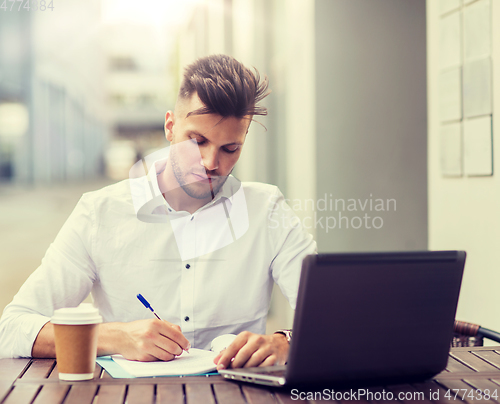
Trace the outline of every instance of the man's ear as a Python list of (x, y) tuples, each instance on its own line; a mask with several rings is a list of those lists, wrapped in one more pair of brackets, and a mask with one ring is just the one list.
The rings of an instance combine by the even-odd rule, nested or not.
[(166, 139), (171, 142), (172, 142), (173, 138), (173, 128), (175, 121), (175, 117), (173, 112), (169, 110), (169, 111), (166, 112), (165, 119), (165, 124), (164, 126)]

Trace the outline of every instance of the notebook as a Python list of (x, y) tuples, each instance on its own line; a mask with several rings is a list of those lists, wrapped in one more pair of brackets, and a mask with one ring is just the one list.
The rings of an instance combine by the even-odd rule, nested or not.
[(206, 374), (216, 370), (216, 365), (213, 361), (217, 354), (228, 346), (234, 339), (237, 336), (233, 334), (225, 334), (214, 339), (211, 344), (211, 350), (207, 350), (191, 348), (188, 353), (184, 352), (171, 361), (164, 361), (144, 362), (129, 360), (120, 355), (115, 355), (97, 358), (97, 363), (106, 369), (112, 377), (117, 378), (151, 377), (162, 376), (176, 376), (199, 375)]
[(331, 386), (344, 386), (404, 383), (425, 380), (442, 371), (446, 367), (466, 255), (463, 251), (413, 252), (329, 254), (309, 255), (303, 261), (291, 344), (287, 366), (281, 367), (234, 369), (222, 370), (218, 372), (228, 379), (275, 386), (321, 384)]

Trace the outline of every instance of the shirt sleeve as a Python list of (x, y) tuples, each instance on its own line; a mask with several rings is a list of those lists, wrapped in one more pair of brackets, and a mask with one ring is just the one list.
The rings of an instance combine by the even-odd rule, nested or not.
[(317, 247), (312, 235), (305, 230), (300, 220), (287, 203), (281, 192), (277, 188), (273, 198), (270, 198), (271, 206), (269, 206), (268, 227), (273, 245), (275, 255), (271, 265), (272, 276), (293, 309), (295, 310), (303, 258), (307, 255), (317, 253)]
[(9, 305), (7, 305), (0, 320), (0, 358), (7, 358), (30, 357), (33, 344), (40, 330), (50, 319), (55, 309), (66, 307), (73, 307), (79, 305), (88, 295), (96, 278), (96, 269), (91, 257), (96, 225), (91, 198), (88, 194), (84, 194), (72, 213), (48, 249), (40, 265), (30, 276), (22, 286)]

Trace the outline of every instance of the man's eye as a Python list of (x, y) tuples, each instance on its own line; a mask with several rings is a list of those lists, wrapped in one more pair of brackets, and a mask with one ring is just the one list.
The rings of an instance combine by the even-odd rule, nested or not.
[(191, 138), (192, 141), (197, 144), (200, 145), (205, 143), (205, 140), (196, 138)]

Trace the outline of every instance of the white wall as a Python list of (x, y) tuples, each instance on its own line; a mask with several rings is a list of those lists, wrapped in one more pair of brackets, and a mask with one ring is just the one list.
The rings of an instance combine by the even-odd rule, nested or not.
[[(493, 93), (493, 149), (494, 175), (487, 177), (442, 177), (440, 167), (440, 158), (439, 81), (439, 23), (440, 1), (427, 0), (428, 70), (428, 179), (429, 207), (429, 249), (464, 249), (468, 255), (458, 309), (457, 318), (467, 321), (475, 322), (485, 327), (500, 330), (500, 295), (497, 290), (500, 279), (500, 257), (498, 253), (500, 244), (500, 176), (495, 172), (500, 156), (500, 143), (497, 130), (495, 135), (495, 118), (500, 116), (500, 82), (498, 78), (500, 55), (500, 24), (492, 24)], [(500, 21), (500, 2), (492, 0), (492, 21)]]
[[(318, 222), (316, 231), (319, 250), (323, 252), (417, 250), (427, 249), (427, 199), (426, 46), (425, 3), (421, 1), (381, 0), (316, 0), (316, 113), (317, 215), (324, 222)], [(318, 203), (320, 199), (333, 203), (326, 209)]]

